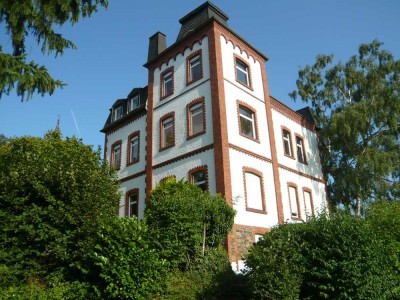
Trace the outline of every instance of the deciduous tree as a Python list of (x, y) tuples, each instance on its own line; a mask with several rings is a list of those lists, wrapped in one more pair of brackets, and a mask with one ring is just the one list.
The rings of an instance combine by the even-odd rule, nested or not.
[(299, 78), (297, 82), (298, 91), (291, 92), (291, 97), (296, 98), (299, 94), (301, 99), (311, 105), (319, 130), (320, 149), (322, 154), (322, 160), (328, 181), (329, 195), (330, 199), (335, 206), (341, 204), (353, 209), (360, 215), (363, 203), (380, 198), (391, 199), (399, 199), (400, 163), (400, 60), (395, 60), (392, 54), (387, 51), (381, 49), (381, 43), (376, 40), (369, 44), (362, 44), (359, 48), (358, 55), (354, 55), (345, 63), (333, 63), (333, 56), (319, 55), (314, 65), (308, 65), (299, 71)]

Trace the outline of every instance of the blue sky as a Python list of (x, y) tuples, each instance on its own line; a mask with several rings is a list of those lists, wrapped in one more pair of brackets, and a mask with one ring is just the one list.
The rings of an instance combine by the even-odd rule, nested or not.
[[(27, 40), (27, 57), (47, 66), (52, 75), (68, 84), (64, 89), (58, 90), (51, 96), (34, 95), (28, 102), (23, 102), (13, 93), (0, 99), (0, 132), (8, 136), (20, 136), (25, 135), (42, 136), (50, 129), (55, 128), (59, 115), (61, 128), (64, 136), (76, 136), (83, 139), (84, 143), (95, 147), (104, 145), (104, 135), (98, 131), (103, 127), (111, 106), (116, 99), (125, 98), (132, 88), (147, 86), (147, 69), (142, 66), (147, 60), (148, 38), (159, 30), (167, 35), (167, 46), (173, 44), (180, 28), (179, 19), (204, 2), (203, 0), (138, 1), (126, 0), (110, 0), (108, 11), (102, 8), (90, 18), (82, 20), (73, 26), (65, 26), (60, 29), (61, 33), (77, 45), (78, 50), (67, 50), (62, 57), (42, 56), (35, 42)], [(396, 59), (400, 59), (400, 0), (395, 0), (302, 0), (216, 0), (212, 2), (228, 15), (231, 28), (271, 59), (266, 64), (269, 83), (270, 94), (296, 110), (307, 105), (300, 101), (294, 102), (287, 95), (294, 89), (299, 67), (314, 63), (317, 54), (334, 54), (337, 60), (346, 61), (351, 55), (356, 54), (359, 45), (377, 39), (384, 43), (383, 48), (393, 53)], [(5, 35), (4, 26), (0, 25), (0, 43), (6, 52), (10, 47), (9, 37)]]

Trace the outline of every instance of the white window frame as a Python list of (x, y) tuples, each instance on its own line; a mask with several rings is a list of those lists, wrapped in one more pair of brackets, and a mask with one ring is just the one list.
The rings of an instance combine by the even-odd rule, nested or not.
[[(253, 139), (257, 139), (256, 128), (255, 112), (252, 110), (244, 106), (240, 105), (239, 106), (239, 114), (240, 130), (241, 134), (247, 137), (249, 137)], [(251, 122), (252, 126), (252, 135), (250, 135), (246, 134), (243, 130), (242, 122), (242, 118), (247, 120)], [(250, 112), (250, 113), (252, 117), (250, 118), (243, 114), (242, 115), (242, 110)]]
[[(201, 78), (201, 54), (197, 54), (199, 55), (196, 55), (192, 58), (189, 60), (190, 74), (190, 82), (195, 81)], [(199, 66), (199, 74), (195, 79), (193, 69), (198, 66)]]
[[(190, 127), (190, 136), (193, 135), (200, 133), (204, 131), (204, 103), (202, 102), (200, 102), (190, 106), (189, 110), (190, 116), (189, 115)], [(200, 131), (194, 132), (194, 121), (193, 121), (195, 116), (199, 115), (200, 114), (202, 115), (201, 122), (202, 127)]]
[(116, 121), (122, 118), (123, 112), (123, 110), (122, 105), (119, 105), (113, 109), (113, 121)]
[(139, 102), (140, 98), (139, 94), (136, 95), (130, 99), (129, 104), (129, 112), (135, 109), (139, 106)]
[[(135, 135), (131, 137), (130, 142), (130, 163), (135, 162), (139, 160), (139, 150), (140, 152), (139, 145), (139, 135)], [(137, 155), (136, 160), (133, 156), (134, 152), (134, 147), (137, 147)]]
[[(236, 59), (235, 68), (236, 66), (236, 79), (241, 83), (247, 86), (250, 86), (249, 73), (249, 66), (245, 63), (239, 59)], [(242, 81), (240, 75), (239, 77), (239, 73), (242, 74), (244, 74), (246, 79), (246, 82)]]

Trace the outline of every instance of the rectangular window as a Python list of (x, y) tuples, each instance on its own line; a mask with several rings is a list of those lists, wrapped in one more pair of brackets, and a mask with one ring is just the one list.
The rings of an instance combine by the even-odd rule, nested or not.
[(249, 75), (249, 67), (245, 63), (238, 59), (236, 59), (236, 79), (241, 83), (247, 86), (250, 86)]
[(193, 104), (190, 106), (188, 106), (188, 137), (201, 134), (201, 133), (205, 132), (205, 115), (204, 100), (200, 100), (202, 101), (197, 101)]
[(125, 210), (126, 212), (126, 216), (131, 217), (135, 216), (138, 217), (139, 209), (139, 193), (137, 188), (136, 188), (127, 192), (126, 197), (126, 206)]
[(130, 163), (131, 163), (135, 162), (139, 160), (139, 135), (134, 135), (136, 136), (131, 137), (130, 142)]
[(244, 175), (245, 187), (246, 209), (253, 212), (265, 213), (264, 195), (263, 188), (263, 182), (261, 174), (257, 170), (257, 174), (255, 171), (246, 171), (245, 169)]
[(305, 203), (306, 215), (309, 216), (314, 216), (314, 209), (312, 199), (311, 191), (307, 190), (303, 190), (304, 201)]
[(121, 143), (119, 142), (112, 146), (112, 150), (111, 165), (114, 166), (115, 169), (119, 170), (121, 165)]
[(198, 186), (203, 190), (205, 190), (207, 189), (206, 180), (206, 176), (205, 171), (201, 170), (196, 172), (195, 172), (191, 174), (191, 179), (192, 183)]
[(201, 78), (202, 76), (202, 66), (201, 55), (199, 54), (189, 59), (188, 67), (189, 71), (188, 77), (188, 83), (195, 81)]
[(169, 147), (174, 146), (175, 142), (175, 127), (174, 129), (175, 124), (174, 120), (174, 116), (173, 114), (169, 114), (160, 120), (160, 149), (168, 148)]
[(297, 187), (295, 186), (289, 185), (288, 189), (289, 191), (289, 198), (291, 214), (291, 218), (294, 219), (298, 219), (300, 218), (299, 211), (299, 204), (297, 191)]
[(129, 104), (129, 111), (131, 111), (138, 107), (139, 105), (139, 95), (135, 95), (134, 97), (130, 99)]
[(302, 163), (306, 163), (306, 158), (304, 148), (304, 143), (302, 138), (298, 136), (296, 136), (296, 143), (297, 157), (298, 161)]
[(118, 106), (113, 109), (113, 121), (116, 121), (120, 119), (121, 117), (122, 119), (123, 110), (121, 105)]
[(189, 181), (193, 184), (197, 185), (199, 187), (204, 191), (208, 189), (207, 170), (207, 166), (201, 166), (199, 167), (198, 167), (189, 171)]
[(251, 138), (256, 139), (255, 117), (255, 113), (251, 110), (245, 107), (240, 105), (239, 108), (240, 128), (240, 133), (246, 136)]
[(173, 94), (174, 88), (174, 74), (173, 67), (171, 67), (167, 69), (161, 74), (161, 93), (160, 98), (162, 99), (168, 96)]
[(290, 132), (284, 129), (282, 131), (283, 141), (284, 149), (284, 153), (286, 156), (293, 157), (292, 152), (291, 136)]

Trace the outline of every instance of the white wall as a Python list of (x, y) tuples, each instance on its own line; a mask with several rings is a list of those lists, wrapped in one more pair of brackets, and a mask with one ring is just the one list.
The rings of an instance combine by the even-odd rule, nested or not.
[(292, 182), (296, 183), (297, 187), (298, 196), (300, 204), (300, 215), (303, 220), (306, 221), (306, 215), (304, 199), (303, 192), (303, 188), (307, 188), (311, 190), (315, 213), (317, 214), (321, 212), (327, 208), (325, 186), (323, 183), (313, 180), (289, 171), (283, 169), (279, 169), (280, 181), (281, 187), (284, 216), (284, 221), (292, 222), (289, 199), (288, 188), (288, 182)]
[[(276, 145), (277, 155), (279, 163), (291, 168), (321, 179), (323, 178), (322, 168), (321, 166), (316, 133), (310, 130), (277, 111), (273, 109), (272, 112)], [(292, 148), (294, 155), (294, 159), (291, 158), (284, 155), (284, 149), (282, 135), (282, 126), (287, 127), (291, 132)], [(296, 144), (295, 133), (303, 137), (307, 164), (302, 163), (297, 160), (296, 153)]]
[[(258, 159), (235, 150), (230, 149), (229, 153), (230, 157), (230, 163), (232, 186), (233, 207), (237, 213), (235, 217), (235, 224), (239, 224), (243, 225), (270, 228), (278, 223), (276, 200), (276, 196), (274, 184), (272, 165), (271, 163), (264, 161)], [(263, 174), (264, 192), (264, 198), (267, 214), (246, 211), (245, 192), (243, 173), (243, 167), (247, 167), (255, 169)]]
[(153, 186), (158, 185), (160, 181), (166, 177), (171, 176), (175, 176), (178, 181), (182, 179), (186, 181), (189, 181), (188, 174), (189, 170), (193, 169), (200, 166), (206, 165), (208, 170), (208, 175), (209, 191), (212, 193), (216, 193), (216, 187), (215, 182), (216, 182), (214, 162), (214, 151), (215, 150), (211, 149), (179, 161), (172, 163), (160, 168), (155, 169), (153, 172)]

